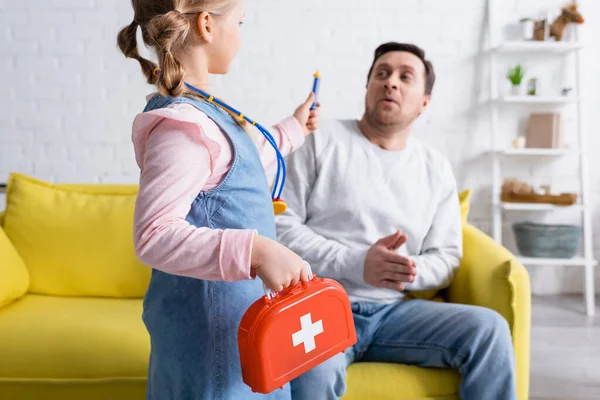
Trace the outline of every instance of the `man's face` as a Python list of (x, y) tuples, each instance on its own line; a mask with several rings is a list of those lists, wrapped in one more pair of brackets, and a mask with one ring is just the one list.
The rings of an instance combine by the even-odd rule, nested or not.
[(366, 114), (371, 122), (383, 127), (394, 127), (402, 129), (411, 124), (426, 108), (431, 96), (425, 94), (425, 85), (426, 73), (424, 64), (418, 57), (409, 52), (393, 51), (385, 54), (377, 60), (367, 86), (366, 102)]

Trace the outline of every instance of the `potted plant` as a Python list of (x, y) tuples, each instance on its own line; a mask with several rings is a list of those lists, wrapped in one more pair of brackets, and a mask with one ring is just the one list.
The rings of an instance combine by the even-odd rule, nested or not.
[(520, 86), (522, 82), (525, 72), (524, 68), (519, 64), (507, 70), (507, 75), (506, 75), (512, 86), (511, 94), (516, 96), (521, 93)]
[(534, 36), (535, 27), (535, 23), (533, 19), (529, 18), (524, 18), (520, 19), (521, 33), (523, 40), (533, 40)]

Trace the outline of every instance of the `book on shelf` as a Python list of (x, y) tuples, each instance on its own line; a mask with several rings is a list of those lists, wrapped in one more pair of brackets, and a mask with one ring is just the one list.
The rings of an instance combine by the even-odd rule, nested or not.
[(558, 149), (563, 147), (563, 137), (561, 115), (556, 113), (532, 113), (529, 117), (526, 139), (526, 147), (540, 149), (544, 148), (549, 149)]

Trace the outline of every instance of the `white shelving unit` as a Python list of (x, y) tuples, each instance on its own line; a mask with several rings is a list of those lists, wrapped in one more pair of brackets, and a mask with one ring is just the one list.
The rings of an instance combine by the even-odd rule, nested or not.
[(539, 105), (558, 105), (567, 104), (578, 103), (581, 101), (577, 98), (565, 97), (549, 97), (527, 96), (505, 96), (501, 98), (501, 102), (508, 103), (517, 103)]
[(558, 259), (538, 258), (522, 257), (518, 257), (520, 262), (525, 265), (534, 265), (545, 266), (549, 265), (562, 266), (575, 266), (582, 267), (586, 265), (586, 260), (582, 257), (577, 257), (570, 259)]
[[(591, 210), (588, 181), (589, 177), (586, 152), (586, 136), (584, 128), (583, 99), (578, 97), (582, 92), (582, 71), (580, 51), (583, 47), (579, 41), (579, 32), (575, 31), (576, 41), (570, 42), (501, 41), (497, 36), (497, 22), (494, 17), (497, 13), (496, 7), (501, 3), (497, 0), (489, 0), (488, 15), (488, 30), (491, 49), (489, 53), (491, 116), (491, 151), (493, 175), (492, 197), (493, 201), (493, 237), (497, 242), (502, 243), (503, 213), (515, 211), (542, 212), (560, 212), (566, 209), (580, 211), (583, 231), (583, 256), (570, 259), (553, 259), (520, 257), (519, 259), (525, 266), (564, 266), (581, 267), (585, 269), (584, 297), (586, 314), (590, 316), (594, 315), (595, 305), (594, 269), (597, 263), (593, 256)], [(572, 154), (577, 156), (579, 161), (580, 195), (580, 203), (570, 206), (558, 206), (547, 204), (506, 203), (501, 201), (501, 188), (502, 184), (501, 161), (502, 157), (557, 157)], [(523, 149), (501, 148), (498, 139), (499, 109), (504, 106), (517, 106), (526, 107), (537, 106), (560, 107), (564, 106), (577, 107), (577, 131), (579, 143), (578, 149)], [(498, 63), (502, 61), (504, 55), (517, 54), (522, 57), (530, 55), (538, 57), (545, 54), (563, 56), (575, 55), (576, 77), (576, 94), (564, 97), (514, 96), (506, 96), (501, 93), (498, 86)]]
[(582, 204), (577, 204), (570, 206), (562, 206), (549, 204), (531, 203), (522, 203), (504, 202), (500, 202), (500, 208), (507, 211), (546, 211), (546, 212), (563, 210), (567, 209), (572, 210), (576, 210), (581, 211), (585, 209)]
[(503, 149), (499, 149), (495, 151), (497, 154), (509, 156), (547, 157), (558, 157), (570, 154), (577, 154), (576, 150), (564, 148), (565, 149), (543, 149), (525, 148), (521, 149), (511, 148), (507, 148)]
[(507, 42), (503, 42), (494, 47), (494, 51), (497, 53), (522, 53), (524, 52), (528, 53), (559, 52), (568, 52), (580, 49), (583, 47), (578, 43), (566, 42), (551, 42), (543, 43), (537, 42), (509, 41)]

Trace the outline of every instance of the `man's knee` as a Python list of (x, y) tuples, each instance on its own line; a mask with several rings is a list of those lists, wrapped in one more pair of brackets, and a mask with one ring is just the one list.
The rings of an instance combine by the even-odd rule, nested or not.
[(497, 312), (488, 308), (480, 307), (475, 307), (471, 309), (467, 318), (469, 328), (475, 337), (476, 338), (480, 338), (487, 342), (492, 341), (498, 343), (508, 344), (511, 343), (511, 333), (506, 319)]

